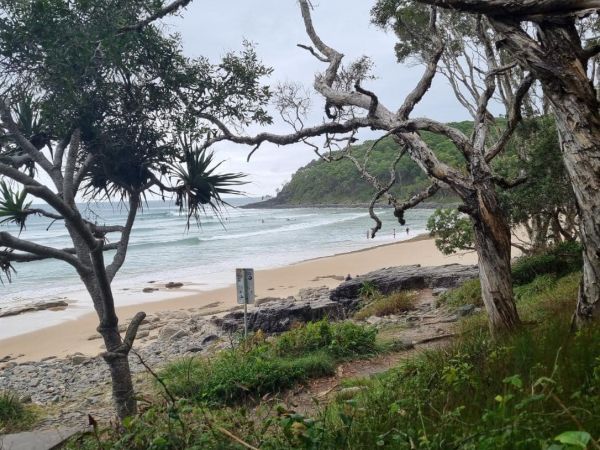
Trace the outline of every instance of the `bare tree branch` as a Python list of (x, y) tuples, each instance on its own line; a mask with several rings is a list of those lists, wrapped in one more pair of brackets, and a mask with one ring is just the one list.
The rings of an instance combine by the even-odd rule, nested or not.
[(63, 250), (45, 246), (17, 238), (6, 232), (0, 232), (0, 245), (9, 248), (25, 252), (44, 258), (54, 258), (68, 263), (77, 269), (81, 273), (90, 272), (91, 268), (82, 262), (72, 254)]
[(117, 30), (118, 34), (121, 34), (134, 31), (138, 32), (153, 22), (173, 13), (180, 9), (185, 8), (193, 0), (176, 0), (171, 3), (138, 23), (122, 27)]

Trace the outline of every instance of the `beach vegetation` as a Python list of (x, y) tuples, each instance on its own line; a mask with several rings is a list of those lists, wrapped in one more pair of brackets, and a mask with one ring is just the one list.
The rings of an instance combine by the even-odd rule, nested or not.
[(332, 323), (324, 320), (317, 322), (300, 325), (268, 341), (261, 332), (255, 334), (233, 349), (224, 350), (211, 357), (203, 358), (187, 358), (169, 364), (159, 375), (169, 389), (175, 396), (190, 399), (196, 402), (221, 405), (239, 402), (245, 399), (259, 399), (262, 395), (275, 393), (311, 378), (332, 374), (337, 364), (345, 359), (360, 358), (377, 354), (376, 329), (347, 322)]
[[(558, 278), (574, 273), (580, 273), (583, 264), (580, 244), (573, 241), (565, 241), (539, 254), (520, 256), (512, 265), (512, 275), (514, 282), (513, 288), (516, 300), (529, 297), (537, 291), (553, 287)], [(438, 303), (454, 307), (471, 304), (478, 306), (483, 306), (483, 300), (481, 296), (480, 283), (479, 278), (465, 282), (460, 286), (440, 295)]]
[[(194, 396), (199, 386), (170, 406), (157, 402), (145, 413), (125, 422), (125, 430), (105, 429), (97, 440), (89, 436), (69, 448), (174, 448), (240, 449), (244, 448), (279, 449), (354, 449), (377, 448), (402, 449), (553, 449), (598, 448), (600, 431), (600, 330), (589, 327), (572, 334), (568, 321), (577, 298), (580, 271), (545, 282), (542, 274), (524, 286), (518, 305), (522, 317), (528, 324), (515, 333), (494, 339), (490, 336), (484, 313), (476, 314), (459, 323), (456, 338), (450, 345), (422, 351), (381, 375), (345, 380), (339, 394), (331, 402), (317, 403), (308, 411), (298, 412), (262, 399), (260, 403), (208, 404)], [(291, 332), (293, 344), (286, 343), (276, 356), (301, 360), (312, 354), (294, 342), (306, 330)], [(322, 336), (329, 333), (312, 328), (310, 333)], [(309, 348), (318, 348), (315, 337)], [(244, 360), (240, 355), (238, 365)]]
[(377, 295), (368, 300), (363, 300), (359, 310), (354, 313), (354, 318), (359, 319), (365, 319), (372, 316), (381, 317), (406, 312), (414, 308), (417, 299), (418, 293), (413, 291), (399, 291), (384, 295)]
[[(102, 354), (110, 369), (117, 416), (122, 419), (136, 413), (136, 397), (127, 358), (145, 314), (138, 312), (121, 335), (111, 284), (125, 262), (134, 223), (148, 196), (158, 194), (164, 199), (173, 198), (190, 225), (207, 208), (220, 215), (224, 194), (234, 194), (244, 181), (241, 173), (224, 173), (209, 147), (220, 128), (216, 122), (206, 122), (206, 115), (238, 127), (272, 122), (266, 109), (271, 93), (262, 81), (272, 70), (261, 63), (251, 43), (244, 42), (240, 51), (227, 53), (214, 64), (204, 57), (190, 58), (183, 54), (180, 36), (167, 32), (158, 21), (185, 6), (190, 2), (95, 0), (76, 2), (66, 0), (22, 1), (0, 0), (0, 70), (3, 74), (0, 101), (0, 183), (0, 220), (13, 226), (0, 233), (0, 268), (10, 281), (15, 264), (50, 259), (70, 264), (81, 278), (98, 315), (98, 329), (107, 351)], [(21, 231), (32, 216), (45, 217), (50, 232), (61, 226), (73, 242), (72, 248), (57, 248), (32, 242)], [(110, 201), (128, 210), (125, 222), (106, 224), (87, 207), (92, 201)], [(43, 206), (31, 208), (32, 198)]]
[(33, 409), (24, 404), (20, 399), (17, 394), (9, 391), (0, 391), (0, 434), (15, 432), (26, 429), (32, 425), (36, 418), (36, 415)]

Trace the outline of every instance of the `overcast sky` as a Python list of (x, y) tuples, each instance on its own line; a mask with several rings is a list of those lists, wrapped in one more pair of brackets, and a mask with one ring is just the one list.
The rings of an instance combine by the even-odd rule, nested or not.
[[(257, 52), (264, 63), (275, 70), (267, 82), (272, 85), (285, 81), (299, 82), (313, 92), (312, 83), (315, 74), (326, 67), (306, 51), (296, 47), (298, 43), (308, 43), (296, 0), (196, 0), (178, 17), (168, 19), (168, 30), (181, 34), (185, 53), (191, 57), (203, 55), (216, 62), (227, 52), (240, 49), (243, 40), (247, 39), (257, 45)], [(400, 65), (396, 62), (394, 51), (395, 38), (392, 33), (383, 31), (370, 23), (369, 11), (375, 1), (343, 0), (321, 0), (315, 3), (313, 17), (315, 28), (325, 42), (343, 53), (346, 63), (365, 55), (374, 60), (377, 79), (366, 83), (364, 87), (374, 91), (388, 108), (396, 109), (420, 77), (423, 67)], [(315, 158), (313, 151), (304, 146), (279, 147), (265, 143), (247, 164), (246, 157), (249, 151), (248, 147), (225, 143), (216, 148), (219, 159), (226, 159), (225, 169), (247, 173), (251, 183), (243, 189), (250, 195), (273, 194), (298, 168)], [(445, 80), (437, 76), (433, 86), (412, 116), (425, 116), (442, 121), (467, 120), (467, 114), (456, 102)], [(323, 101), (314, 94), (312, 121), (317, 123), (322, 115)], [(253, 131), (290, 132), (289, 128), (279, 122), (274, 125)], [(361, 139), (372, 138), (375, 134), (363, 133)]]

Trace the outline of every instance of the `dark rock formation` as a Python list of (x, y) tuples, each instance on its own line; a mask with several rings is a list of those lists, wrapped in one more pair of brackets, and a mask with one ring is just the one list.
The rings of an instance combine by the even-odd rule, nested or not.
[[(329, 300), (329, 290), (325, 288), (317, 288), (313, 289), (303, 289), (300, 294), (301, 300), (291, 298), (265, 303), (248, 312), (248, 330), (253, 331), (261, 330), (267, 333), (283, 332), (290, 329), (291, 325), (296, 322), (302, 322), (317, 321), (324, 318), (329, 318), (333, 320), (338, 320), (345, 317), (345, 309), (342, 303)], [(235, 331), (243, 329), (243, 311), (236, 311), (219, 318), (213, 319), (214, 323), (226, 331)]]
[(478, 266), (453, 264), (444, 266), (424, 267), (417, 265), (385, 268), (362, 275), (342, 283), (336, 288), (331, 291), (329, 299), (351, 305), (352, 300), (359, 298), (359, 291), (365, 282), (372, 283), (381, 293), (386, 294), (401, 290), (409, 290), (429, 288), (435, 289), (442, 288), (454, 288), (469, 280), (478, 277)]
[(46, 310), (62, 310), (68, 307), (68, 302), (61, 300), (52, 301), (27, 305), (22, 306), (10, 309), (0, 309), (0, 317), (6, 317), (18, 315), (31, 312)]

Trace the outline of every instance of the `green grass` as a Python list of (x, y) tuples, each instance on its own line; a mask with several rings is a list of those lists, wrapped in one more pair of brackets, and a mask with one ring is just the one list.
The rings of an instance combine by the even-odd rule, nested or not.
[(311, 378), (332, 374), (337, 363), (343, 359), (353, 357), (361, 357), (374, 354), (377, 350), (375, 342), (376, 332), (373, 328), (360, 326), (349, 322), (332, 323), (322, 321), (301, 326), (283, 334), (270, 342), (260, 333), (238, 347), (234, 349), (223, 351), (211, 358), (194, 358), (184, 359), (168, 365), (160, 375), (172, 393), (177, 396), (215, 405), (231, 404), (250, 398), (256, 399), (265, 394), (277, 392)]
[[(513, 264), (512, 273), (515, 297), (517, 301), (524, 297), (530, 297), (536, 290), (552, 287), (558, 277), (562, 277), (569, 274), (580, 271), (582, 266), (581, 245), (576, 242), (564, 242), (542, 254), (518, 258)], [(441, 304), (456, 307), (469, 304), (473, 304), (477, 306), (483, 306), (480, 281), (476, 279), (467, 282), (460, 286), (441, 295), (437, 301)]]
[[(186, 372), (196, 383), (174, 407), (158, 403), (138, 417), (125, 423), (125, 430), (107, 429), (98, 442), (93, 436), (70, 444), (70, 448), (95, 449), (247, 449), (230, 435), (262, 450), (305, 449), (422, 449), (559, 450), (593, 448), (600, 436), (600, 327), (589, 328), (574, 334), (569, 331), (570, 317), (576, 301), (580, 272), (563, 277), (539, 276), (530, 283), (515, 288), (520, 316), (529, 323), (512, 336), (495, 341), (490, 339), (484, 314), (478, 314), (461, 323), (460, 335), (451, 346), (424, 352), (379, 376), (345, 381), (343, 387), (358, 386), (320, 407), (309, 417), (264, 400), (254, 409), (244, 403), (229, 407), (218, 406), (224, 397), (277, 391), (306, 375), (308, 366), (318, 374), (325, 361), (332, 361), (331, 370), (340, 359), (375, 348), (368, 329), (358, 329), (346, 324), (313, 324), (293, 330), (270, 341), (259, 338), (238, 349), (204, 362), (205, 366), (189, 368), (183, 365), (176, 370), (178, 376)], [(232, 386), (234, 391), (221, 390), (216, 402), (195, 395), (206, 390), (206, 386)], [(236, 391), (235, 382), (244, 382), (244, 389)]]
[(375, 448), (406, 449), (418, 448), (447, 449), (547, 449), (577, 448), (564, 445), (554, 438), (566, 432), (579, 432), (583, 434), (562, 435), (563, 442), (572, 437), (600, 439), (600, 328), (591, 328), (572, 335), (569, 331), (570, 316), (577, 293), (577, 274), (556, 280), (554, 285), (523, 300), (521, 313), (525, 319), (540, 321), (535, 327), (527, 327), (508, 339), (498, 342), (491, 341), (482, 321), (478, 317), (465, 325), (466, 334), (450, 348), (426, 352), (382, 376), (373, 379), (351, 399), (341, 398), (326, 408), (318, 417), (310, 419), (300, 416), (282, 420), (282, 434), (272, 441), (277, 448), (297, 448), (352, 449)]
[(16, 394), (9, 392), (0, 392), (0, 434), (18, 431), (25, 429), (32, 424), (35, 418), (35, 414), (21, 402)]
[(366, 304), (359, 309), (353, 316), (357, 319), (365, 319), (371, 316), (376, 316), (380, 317), (403, 312), (413, 309), (416, 301), (417, 293), (410, 291), (402, 291), (383, 296), (381, 295), (376, 295)]

